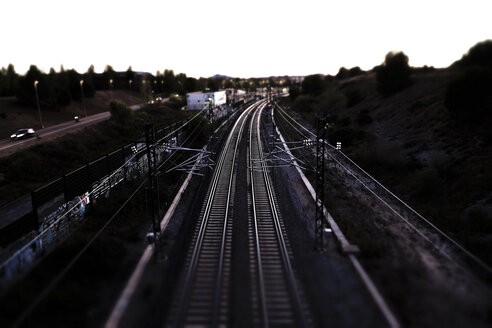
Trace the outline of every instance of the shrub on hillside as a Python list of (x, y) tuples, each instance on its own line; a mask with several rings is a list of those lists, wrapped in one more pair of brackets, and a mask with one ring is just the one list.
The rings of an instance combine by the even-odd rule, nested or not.
[(409, 163), (404, 154), (404, 152), (398, 144), (380, 139), (376, 139), (366, 133), (365, 137), (359, 144), (354, 153), (354, 159), (362, 165), (377, 172), (384, 173), (386, 174), (388, 170), (398, 170), (408, 165)]
[(344, 67), (340, 67), (340, 68), (337, 74), (336, 73), (336, 78), (341, 80), (349, 77), (349, 71), (348, 69)]
[[(351, 127), (346, 125), (342, 127), (343, 123), (341, 126), (333, 128), (328, 131), (328, 139), (330, 143), (334, 145), (338, 142), (342, 142), (342, 147), (348, 147), (353, 146), (359, 144), (368, 138), (367, 134), (363, 130), (355, 129)], [(344, 123), (349, 123), (348, 121)]]
[(487, 41), (480, 42), (475, 45), (463, 56), (461, 60), (456, 63), (459, 66), (463, 67), (478, 66), (487, 68), (492, 69), (492, 40), (485, 40)]
[(316, 98), (312, 96), (306, 95), (299, 95), (294, 102), (294, 109), (299, 112), (304, 112), (311, 113), (315, 111)]
[(299, 86), (297, 85), (293, 85), (289, 87), (289, 95), (292, 101), (293, 99), (293, 101), (301, 94), (301, 90)]
[(450, 82), (447, 88), (445, 96), (445, 104), (448, 109), (455, 120), (468, 123), (478, 122), (482, 120), (492, 117), (492, 79), (492, 40), (488, 40), (479, 43), (474, 46), (457, 62), (453, 65), (462, 69), (460, 73)]
[(345, 91), (345, 96), (347, 100), (346, 105), (347, 107), (351, 107), (357, 104), (363, 100), (364, 98), (363, 94), (361, 93), (359, 89), (354, 88), (350, 88)]
[(386, 55), (383, 65), (375, 67), (377, 83), (377, 90), (384, 96), (389, 96), (405, 88), (411, 84), (411, 70), (408, 63), (408, 57), (402, 52), (395, 53), (391, 52)]
[(356, 119), (357, 124), (360, 126), (368, 125), (372, 123), (373, 122), (373, 118), (372, 117), (367, 109), (364, 109), (360, 111), (359, 112)]
[(324, 87), (324, 81), (320, 74), (314, 74), (316, 75), (312, 75), (306, 76), (302, 82), (302, 93), (310, 95), (317, 96), (323, 93)]
[(343, 92), (339, 88), (337, 83), (333, 83), (329, 85), (328, 84), (323, 93), (320, 97), (318, 102), (321, 113), (321, 116), (332, 115), (336, 114), (342, 111), (346, 106), (346, 98)]
[(336, 78), (339, 79), (345, 79), (357, 76), (358, 75), (360, 75), (364, 73), (359, 66), (355, 66), (350, 69), (344, 68), (346, 67), (341, 67), (336, 75)]
[(445, 96), (445, 104), (448, 109), (455, 120), (468, 123), (477, 122), (492, 117), (492, 71), (483, 67), (475, 66), (466, 69), (450, 82), (447, 88)]
[(415, 195), (422, 199), (427, 199), (435, 194), (435, 193), (439, 188), (441, 184), (438, 172), (435, 168), (431, 167), (426, 167), (416, 171), (411, 183), (411, 186)]
[(109, 107), (110, 107), (111, 119), (116, 122), (122, 124), (126, 124), (130, 122), (133, 116), (133, 111), (123, 102), (118, 100), (114, 100), (110, 102)]

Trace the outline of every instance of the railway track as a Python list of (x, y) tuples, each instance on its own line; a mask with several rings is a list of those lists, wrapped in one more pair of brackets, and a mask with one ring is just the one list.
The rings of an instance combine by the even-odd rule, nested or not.
[(249, 179), (250, 191), (249, 211), (250, 269), (252, 280), (252, 300), (254, 317), (253, 322), (254, 326), (271, 327), (302, 327), (311, 326), (310, 317), (306, 315), (308, 311), (292, 267), (290, 248), (278, 206), (265, 162), (260, 134), (260, 122), (263, 106), (258, 106), (250, 125), (248, 158), (250, 171)]
[(181, 292), (175, 306), (171, 311), (171, 317), (170, 326), (178, 327), (187, 326), (227, 326), (230, 314), (229, 291), (230, 287), (231, 249), (235, 171), (236, 160), (240, 139), (249, 114), (254, 106), (250, 106), (239, 116), (228, 137), (218, 160), (192, 240), (193, 246), (188, 254), (185, 266), (186, 270), (184, 278), (179, 284)]
[[(241, 270), (250, 271), (251, 288), (240, 292), (251, 302), (251, 325), (261, 327), (302, 327), (310, 325), (306, 315), (307, 311), (290, 262), (291, 254), (283, 225), (268, 174), (261, 160), (254, 164), (254, 159), (261, 159), (263, 155), (259, 132), (261, 111), (266, 105), (266, 101), (260, 101), (249, 107), (239, 116), (226, 140), (216, 165), (192, 239), (190, 248), (185, 261), (184, 270), (179, 279), (166, 325), (168, 327), (226, 327), (231, 325), (234, 304), (232, 295), (231, 276), (233, 251), (232, 247), (234, 212), (233, 206), (236, 188), (245, 188), (244, 181), (236, 183), (236, 170), (248, 170), (248, 192), (244, 189), (243, 197), (248, 196), (248, 216), (249, 234), (249, 245), (244, 245), (245, 249), (249, 246), (249, 260), (241, 262)], [(249, 150), (247, 161), (250, 168), (239, 167), (237, 163), (241, 138), (250, 117)]]

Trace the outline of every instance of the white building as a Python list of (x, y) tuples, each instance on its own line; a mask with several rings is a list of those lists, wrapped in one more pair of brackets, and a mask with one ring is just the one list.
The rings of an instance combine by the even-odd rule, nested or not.
[(217, 91), (215, 92), (208, 92), (204, 93), (200, 92), (193, 92), (187, 94), (187, 110), (202, 110), (209, 100), (210, 99), (213, 107), (218, 107), (226, 104), (226, 91)]

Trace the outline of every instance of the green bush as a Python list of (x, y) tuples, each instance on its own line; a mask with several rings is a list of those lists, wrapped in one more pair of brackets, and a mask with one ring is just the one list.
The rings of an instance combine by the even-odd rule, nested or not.
[(402, 52), (395, 53), (391, 52), (386, 55), (383, 65), (375, 67), (377, 83), (377, 90), (384, 96), (389, 96), (405, 88), (411, 84), (411, 70), (408, 64), (408, 57)]
[(110, 102), (109, 107), (110, 107), (111, 119), (116, 122), (122, 124), (126, 124), (130, 122), (133, 116), (133, 111), (123, 102), (118, 100), (114, 100)]

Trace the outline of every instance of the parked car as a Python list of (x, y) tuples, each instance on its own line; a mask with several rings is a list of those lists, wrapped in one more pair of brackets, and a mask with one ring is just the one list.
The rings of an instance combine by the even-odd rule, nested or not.
[(17, 130), (14, 134), (11, 135), (11, 140), (17, 140), (25, 138), (33, 137), (35, 135), (35, 131), (31, 128), (24, 128), (26, 129), (21, 129)]

